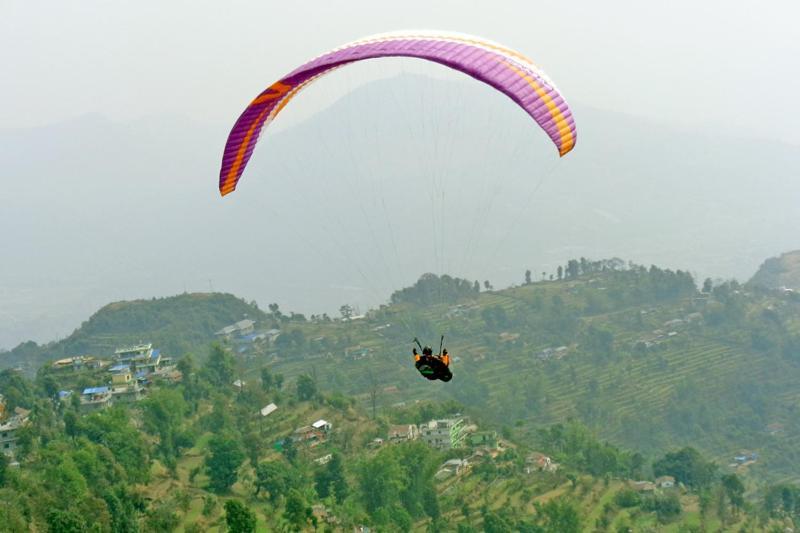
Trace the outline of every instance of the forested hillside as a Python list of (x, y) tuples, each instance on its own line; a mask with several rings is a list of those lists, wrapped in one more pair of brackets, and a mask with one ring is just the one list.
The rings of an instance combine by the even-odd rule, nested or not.
[(267, 317), (254, 302), (248, 303), (229, 294), (209, 293), (193, 293), (169, 297), (111, 303), (100, 309), (65, 339), (41, 345), (31, 342), (21, 344), (9, 352), (0, 353), (0, 368), (19, 367), (32, 374), (45, 362), (60, 358), (84, 355), (109, 356), (116, 348), (144, 341), (155, 343), (167, 354), (178, 356), (204, 346), (213, 339), (214, 332), (246, 317), (262, 322)]
[[(77, 390), (71, 397), (46, 393), (54, 381), (60, 386), (59, 370), (46, 370), (32, 383), (10, 370), (0, 371), (0, 389), (15, 391), (16, 416), (25, 418), (17, 432), (12, 462), (0, 453), (0, 522), (2, 531), (49, 531), (158, 532), (349, 531), (369, 527), (384, 531), (419, 531), (576, 533), (580, 531), (770, 531), (793, 524), (800, 511), (800, 488), (786, 483), (747, 491), (747, 476), (721, 468), (689, 446), (658, 456), (648, 456), (600, 441), (593, 432), (577, 422), (542, 427), (531, 437), (520, 428), (504, 428), (500, 433), (464, 412), (457, 403), (439, 401), (384, 408), (368, 417), (352, 398), (322, 390), (312, 373), (291, 380), (263, 365), (256, 380), (231, 386), (243, 362), (219, 346), (213, 346), (201, 366), (189, 355), (179, 362), (182, 381), (149, 383), (146, 397), (135, 403), (92, 409)], [(444, 441), (428, 439), (432, 420), (434, 425), (457, 423)]]
[[(12, 463), (2, 462), (2, 522), (11, 530), (83, 531), (96, 523), (99, 531), (308, 530), (377, 526), (379, 530), (474, 531), (765, 530), (791, 526), (799, 513), (797, 383), (800, 378), (800, 299), (794, 293), (706, 280), (698, 286), (688, 273), (607, 260), (571, 260), (537, 283), (525, 272), (519, 286), (494, 291), (489, 284), (427, 274), (415, 285), (396, 292), (390, 304), (359, 317), (345, 304), (340, 317), (286, 314), (274, 303), (266, 313), (229, 295), (184, 295), (168, 299), (110, 304), (64, 341), (31, 350), (36, 360), (90, 353), (111, 357), (116, 347), (141, 341), (168, 348), (177, 365), (162, 368), (146, 359), (120, 372), (118, 361), (91, 367), (42, 366), (32, 382), (13, 369), (0, 373), (6, 424), (14, 425)], [(423, 380), (413, 367), (410, 352), (414, 336), (438, 348), (441, 333), (453, 359), (454, 380), (448, 384)], [(458, 421), (460, 440), (444, 449), (426, 444), (422, 428), (437, 418)], [(221, 335), (222, 345), (207, 346), (216, 331), (246, 316), (256, 321), (255, 328)], [(417, 425), (418, 437), (396, 440), (397, 425)]]
[[(359, 396), (369, 404), (374, 389), (377, 404), (387, 406), (420, 398), (450, 398), (479, 410), (489, 422), (517, 426), (532, 433), (541, 425), (577, 418), (606, 438), (644, 452), (658, 453), (675, 446), (694, 445), (726, 465), (742, 450), (760, 450), (760, 460), (747, 468), (756, 476), (771, 479), (795, 478), (800, 430), (796, 415), (797, 387), (800, 376), (800, 303), (792, 294), (746, 289), (731, 281), (714, 286), (709, 279), (697, 289), (688, 273), (595, 261), (577, 261), (554, 273), (553, 281), (525, 284), (508, 290), (461, 293), (446, 290), (456, 285), (449, 279), (439, 301), (413, 300), (414, 287), (397, 294), (403, 303), (385, 307), (358, 321), (334, 323), (319, 320), (303, 323), (284, 321), (285, 341), (253, 355), (254, 361), (267, 362), (289, 377), (313, 370), (323, 388)], [(411, 339), (416, 336), (436, 346), (440, 333), (446, 334), (446, 343), (454, 360), (454, 381), (449, 385), (420, 381), (410, 364)], [(419, 282), (430, 285), (430, 277)]]

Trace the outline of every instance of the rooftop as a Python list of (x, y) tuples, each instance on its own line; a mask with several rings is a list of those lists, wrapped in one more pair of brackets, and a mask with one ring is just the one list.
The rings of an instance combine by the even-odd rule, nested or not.
[(104, 394), (109, 392), (109, 387), (105, 386), (101, 386), (103, 387), (93, 387), (84, 389), (82, 393), (83, 395), (87, 395)]
[(260, 414), (263, 416), (267, 416), (277, 410), (277, 406), (273, 403), (271, 403), (264, 407), (260, 410)]

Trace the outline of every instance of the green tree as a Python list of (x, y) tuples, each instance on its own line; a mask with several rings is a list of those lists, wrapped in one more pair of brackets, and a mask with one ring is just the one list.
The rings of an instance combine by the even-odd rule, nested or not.
[(227, 491), (237, 481), (237, 472), (239, 467), (246, 457), (238, 441), (229, 435), (219, 435), (213, 437), (209, 442), (209, 447), (210, 453), (206, 458), (205, 463), (210, 482), (210, 488), (214, 491), (219, 493)]
[(203, 372), (205, 377), (208, 382), (227, 390), (233, 382), (235, 378), (236, 363), (232, 354), (217, 343), (213, 343), (211, 347), (209, 353)]
[(713, 282), (710, 278), (706, 278), (703, 283), (702, 290), (703, 293), (709, 294), (712, 292), (713, 288)]
[(506, 533), (512, 531), (513, 529), (509, 521), (499, 514), (497, 513), (486, 510), (483, 514), (483, 531), (486, 533)]
[(701, 489), (709, 486), (713, 481), (718, 467), (714, 463), (705, 461), (697, 450), (689, 446), (675, 452), (667, 453), (664, 457), (653, 464), (653, 471), (656, 476), (672, 475), (679, 481), (695, 489)]
[(290, 489), (287, 498), (285, 508), (285, 515), (287, 519), (294, 527), (296, 531), (300, 531), (306, 527), (313, 519), (313, 514), (312, 509), (308, 504), (300, 491), (296, 489)]
[(298, 398), (302, 401), (307, 401), (315, 398), (318, 394), (317, 385), (315, 379), (307, 374), (298, 376), (296, 385)]
[(8, 457), (4, 454), (0, 452), (0, 489), (6, 485), (9, 475), (8, 466), (9, 462)]
[(159, 451), (166, 457), (170, 458), (177, 455), (180, 441), (179, 436), (180, 427), (188, 410), (187, 405), (182, 394), (177, 389), (159, 389), (152, 393), (140, 403), (143, 415), (142, 419), (145, 430), (152, 434), (159, 436)]
[(149, 510), (146, 515), (145, 522), (145, 530), (154, 533), (161, 533), (174, 531), (180, 525), (180, 520), (171, 503), (165, 502)]
[(77, 510), (61, 510), (53, 509), (48, 512), (46, 518), (49, 533), (81, 533), (88, 532), (89, 530), (83, 518)]
[(581, 530), (581, 515), (576, 505), (565, 498), (557, 498), (549, 501), (543, 505), (537, 505), (537, 521), (541, 524), (543, 533), (579, 533)]
[(260, 372), (262, 389), (266, 392), (271, 391), (275, 385), (273, 375), (267, 366), (262, 367)]
[(744, 497), (743, 497), (745, 489), (739, 477), (734, 473), (725, 475), (720, 479), (726, 495), (732, 506), (735, 510), (741, 509), (744, 503)]
[(257, 497), (262, 491), (267, 493), (270, 501), (274, 504), (276, 504), (280, 496), (286, 493), (292, 482), (293, 476), (291, 466), (282, 461), (270, 461), (261, 463), (256, 467), (255, 494)]
[(373, 515), (381, 508), (390, 506), (399, 499), (401, 490), (405, 487), (405, 480), (403, 470), (392, 453), (388, 452), (386, 448), (373, 457), (363, 462), (358, 469), (358, 477), (362, 499), (368, 512)]
[(332, 495), (340, 502), (344, 500), (348, 493), (348, 487), (344, 472), (342, 457), (340, 453), (334, 453), (331, 459), (324, 468), (317, 472), (315, 479), (315, 484), (318, 495), (322, 498), (326, 498)]
[(123, 489), (119, 489), (117, 493), (111, 492), (106, 492), (103, 496), (111, 518), (111, 529), (113, 533), (138, 533), (139, 529), (136, 509), (134, 505), (135, 500), (133, 495), (129, 494)]
[(255, 513), (239, 500), (232, 499), (227, 501), (224, 506), (226, 515), (225, 518), (229, 533), (252, 533), (256, 531), (256, 517)]

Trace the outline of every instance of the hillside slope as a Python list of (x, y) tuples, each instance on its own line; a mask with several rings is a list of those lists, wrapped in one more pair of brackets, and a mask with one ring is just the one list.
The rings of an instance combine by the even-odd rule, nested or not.
[[(673, 293), (652, 288), (655, 282), (669, 271), (641, 270), (587, 274), (576, 279), (536, 283), (506, 290), (480, 293), (473, 299), (416, 308), (410, 305), (390, 306), (360, 322), (285, 324), (284, 332), (303, 331), (305, 347), (269, 348), (246, 363), (254, 370), (265, 364), (286, 375), (314, 374), (322, 387), (358, 396), (368, 405), (375, 390), (379, 407), (407, 403), (423, 398), (451, 398), (479, 411), (485, 420), (494, 425), (516, 426), (533, 434), (540, 425), (579, 419), (607, 439), (651, 454), (678, 446), (693, 445), (726, 465), (742, 450), (758, 450), (761, 459), (748, 470), (766, 478), (793, 476), (800, 433), (795, 405), (800, 398), (796, 385), (800, 377), (800, 303), (792, 299), (744, 292), (733, 283), (716, 287), (710, 297), (679, 284)], [(415, 335), (432, 342), (445, 332), (455, 375), (451, 384), (431, 383), (419, 378), (410, 362), (410, 341)]]
[(800, 250), (785, 253), (779, 256), (768, 259), (762, 264), (756, 273), (751, 279), (748, 284), (752, 285), (772, 289), (788, 288), (796, 290), (800, 290)]
[(95, 313), (69, 336), (64, 339), (40, 346), (32, 342), (24, 343), (9, 352), (0, 355), (0, 369), (19, 366), (31, 374), (45, 362), (64, 357), (88, 354), (108, 357), (119, 346), (141, 342), (150, 342), (159, 347), (167, 355), (176, 356), (206, 345), (212, 340), (215, 332), (228, 325), (247, 317), (258, 322), (266, 322), (267, 315), (256, 306), (230, 294), (210, 293), (192, 293), (157, 299), (116, 302), (106, 305)]

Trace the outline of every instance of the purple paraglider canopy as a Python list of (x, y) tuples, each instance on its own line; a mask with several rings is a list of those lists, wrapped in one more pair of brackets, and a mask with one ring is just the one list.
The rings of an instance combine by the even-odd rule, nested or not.
[(343, 46), (326, 53), (299, 67), (266, 89), (251, 102), (236, 122), (229, 136), (225, 147), (220, 174), (219, 189), (223, 196), (234, 190), (251, 156), (261, 131), (267, 126), (299, 91), (321, 76), (337, 68), (353, 62), (384, 57), (411, 57), (436, 62), (469, 75), (504, 93), (525, 110), (548, 135), (562, 156), (572, 150), (576, 141), (576, 128), (569, 106), (550, 79), (525, 56), (509, 48), (478, 37), (442, 32), (417, 32), (409, 31), (372, 36)]

